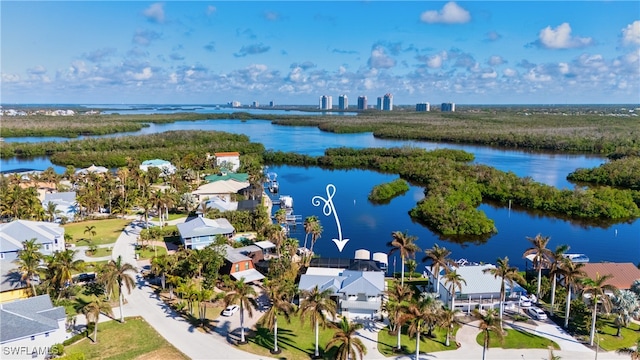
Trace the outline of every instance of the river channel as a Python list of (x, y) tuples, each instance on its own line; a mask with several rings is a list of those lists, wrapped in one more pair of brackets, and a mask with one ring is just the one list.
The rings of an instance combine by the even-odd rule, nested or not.
[[(268, 169), (278, 174), (281, 193), (294, 197), (294, 212), (302, 217), (317, 215), (325, 230), (315, 246), (316, 252), (325, 257), (352, 257), (357, 249), (363, 248), (375, 252), (388, 252), (386, 244), (391, 238), (391, 232), (399, 230), (417, 236), (419, 248), (428, 249), (436, 243), (451, 250), (453, 259), (463, 258), (478, 262), (495, 262), (496, 258), (508, 256), (511, 264), (522, 268), (526, 266), (521, 254), (530, 246), (525, 237), (532, 237), (539, 233), (551, 237), (549, 248), (553, 249), (559, 244), (569, 244), (571, 253), (585, 253), (593, 262), (606, 261), (639, 263), (640, 259), (640, 220), (604, 225), (587, 225), (576, 222), (491, 204), (482, 204), (481, 208), (496, 224), (498, 233), (486, 240), (457, 241), (443, 238), (411, 220), (407, 213), (423, 195), (423, 188), (411, 187), (410, 191), (385, 205), (374, 205), (368, 202), (367, 195), (374, 185), (393, 180), (398, 176), (360, 170), (326, 170), (315, 168), (281, 166)], [(319, 155), (327, 148), (343, 146), (356, 148), (377, 147), (414, 146), (427, 149), (444, 148), (462, 149), (475, 155), (475, 162), (492, 166), (504, 171), (511, 171), (521, 177), (528, 176), (537, 181), (560, 188), (574, 188), (566, 179), (567, 174), (579, 167), (595, 167), (607, 160), (601, 157), (582, 155), (551, 154), (444, 143), (387, 140), (374, 138), (371, 133), (355, 134), (336, 134), (324, 132), (312, 127), (293, 127), (272, 125), (269, 121), (202, 120), (198, 121), (184, 121), (167, 124), (154, 124), (130, 135), (148, 134), (173, 130), (215, 130), (245, 134), (254, 142), (262, 143), (268, 149)], [(343, 238), (350, 239), (341, 254), (331, 239), (338, 238), (337, 224), (333, 215), (325, 216), (321, 207), (314, 207), (310, 201), (315, 194), (327, 198), (326, 187), (328, 183), (335, 184), (336, 190), (333, 202), (340, 221)], [(48, 158), (26, 159), (0, 159), (0, 169), (25, 168), (43, 169), (52, 165)], [(60, 138), (9, 138), (4, 141), (66, 141)], [(305, 235), (301, 224), (292, 229), (292, 236), (304, 242)], [(54, 166), (57, 172), (64, 172), (64, 167)], [(392, 271), (394, 262), (391, 257), (389, 266)], [(423, 258), (422, 253), (417, 256), (418, 263)]]

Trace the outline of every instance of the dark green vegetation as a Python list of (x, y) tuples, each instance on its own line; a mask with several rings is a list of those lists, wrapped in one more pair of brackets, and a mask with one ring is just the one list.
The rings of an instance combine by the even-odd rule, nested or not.
[(640, 190), (640, 157), (633, 156), (629, 156), (607, 162), (596, 168), (590, 169), (578, 169), (567, 176), (572, 181), (590, 183), (600, 185), (606, 185), (637, 190)]
[(374, 186), (374, 187), (368, 196), (369, 200), (376, 203), (386, 203), (395, 197), (401, 195), (409, 190), (409, 184), (405, 180), (401, 179), (397, 179), (391, 182)]
[(243, 154), (261, 154), (265, 148), (260, 144), (249, 142), (248, 136), (212, 131), (171, 131), (163, 133), (147, 135), (67, 141), (63, 142), (17, 143), (5, 143), (0, 149), (0, 154), (3, 158), (18, 157), (50, 156), (52, 163), (60, 165), (72, 165), (78, 167), (87, 167), (93, 164), (99, 164), (106, 167), (123, 167), (128, 165), (128, 159), (135, 159), (140, 162), (144, 160), (160, 158), (171, 161), (178, 166), (183, 165), (195, 170), (202, 167), (202, 164), (191, 164), (190, 160), (208, 152), (212, 153), (218, 151), (237, 151)]
[(484, 201), (494, 201), (506, 205), (510, 202), (527, 209), (539, 210), (573, 218), (623, 220), (640, 216), (640, 196), (638, 191), (605, 187), (569, 190), (562, 190), (536, 182), (529, 178), (520, 178), (513, 174), (482, 165), (468, 164), (473, 159), (473, 155), (460, 150), (429, 150), (405, 148), (355, 150), (346, 148), (328, 149), (324, 156), (314, 157), (278, 152), (267, 152), (264, 157), (265, 163), (328, 167), (333, 168), (360, 168), (396, 174), (409, 181), (425, 188), (425, 196), (411, 212), (411, 216), (437, 232), (447, 235), (486, 235), (495, 231), (494, 224), (477, 206)]

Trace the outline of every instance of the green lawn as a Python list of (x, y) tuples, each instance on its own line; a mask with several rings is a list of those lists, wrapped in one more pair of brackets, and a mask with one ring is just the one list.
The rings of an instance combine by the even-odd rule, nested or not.
[(89, 251), (85, 251), (86, 255), (90, 257), (96, 257), (110, 256), (112, 253), (112, 248), (110, 247), (101, 247), (97, 249), (96, 250), (96, 251), (92, 253), (89, 253)]
[[(89, 244), (85, 241), (77, 242), (82, 239), (89, 239), (93, 244), (97, 245), (113, 243), (115, 242), (124, 228), (132, 220), (124, 219), (105, 219), (103, 220), (93, 220), (71, 223), (63, 225), (66, 234), (70, 234), (74, 239), (68, 243), (84, 246)], [(96, 235), (93, 236), (89, 233), (85, 233), (85, 229), (89, 226), (95, 226)]]
[(65, 347), (65, 354), (83, 353), (86, 359), (111, 359), (115, 360), (136, 359), (189, 359), (187, 357), (171, 345), (161, 336), (142, 318), (127, 318), (124, 324), (114, 321), (110, 321), (98, 324), (98, 340), (97, 344), (92, 344), (90, 339), (85, 339), (75, 344)]
[[(558, 344), (549, 339), (526, 332), (510, 329), (505, 329), (506, 334), (503, 338), (502, 343), (493, 333), (491, 335), (489, 347), (492, 347), (508, 349), (528, 349), (532, 348), (541, 349), (546, 349), (551, 346), (558, 351), (560, 348)], [(482, 346), (483, 344), (483, 334), (480, 332), (476, 338), (477, 343)]]
[(640, 325), (632, 322), (627, 328), (623, 327), (621, 329), (621, 336), (617, 338), (617, 328), (615, 325), (615, 317), (604, 318), (604, 325), (597, 334), (599, 338), (599, 346), (606, 351), (611, 351), (623, 348), (634, 347), (637, 343), (637, 341), (640, 337)]
[[(434, 338), (429, 338), (424, 332), (420, 337), (420, 353), (426, 353), (457, 349), (454, 338), (455, 332), (457, 332), (458, 327), (456, 327), (453, 334), (450, 339), (450, 347), (445, 346), (446, 332), (444, 329), (436, 328), (433, 332)], [(386, 357), (399, 355), (392, 351), (397, 345), (397, 335), (389, 335), (388, 328), (384, 327), (378, 334), (378, 349)], [(416, 346), (416, 337), (409, 337), (406, 332), (407, 327), (403, 327), (403, 332), (401, 335), (401, 347), (405, 350), (404, 354), (415, 354)]]
[(165, 247), (160, 246), (156, 246), (154, 251), (154, 246), (149, 246), (143, 249), (136, 249), (135, 252), (139, 257), (139, 259), (149, 259), (156, 255), (156, 252), (158, 256), (162, 255), (167, 254), (167, 251)]
[[(307, 317), (302, 325), (298, 315), (291, 316), (291, 323), (287, 323), (283, 316), (278, 316), (278, 345), (282, 352), (277, 357), (289, 360), (307, 360), (314, 354), (315, 344), (315, 332)], [(239, 346), (242, 350), (261, 355), (271, 357), (270, 350), (273, 349), (273, 335), (268, 329), (260, 328), (247, 337), (248, 344)], [(324, 330), (320, 325), (319, 340), (319, 345), (320, 353), (326, 359), (333, 359), (335, 350), (327, 352), (324, 351), (326, 345), (332, 337), (334, 333), (333, 329), (328, 327)]]

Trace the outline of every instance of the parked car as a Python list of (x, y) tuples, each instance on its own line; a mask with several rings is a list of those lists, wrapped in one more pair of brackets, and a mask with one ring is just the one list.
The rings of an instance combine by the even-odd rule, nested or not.
[(532, 302), (531, 301), (527, 296), (521, 295), (519, 301), (519, 303), (520, 307), (524, 308), (528, 308), (532, 306)]
[(545, 312), (541, 309), (537, 307), (531, 307), (527, 309), (527, 312), (533, 319), (538, 320), (546, 320), (547, 316)]
[(231, 316), (236, 312), (240, 309), (239, 308), (238, 305), (231, 305), (229, 306), (223, 310), (222, 315), (225, 316)]

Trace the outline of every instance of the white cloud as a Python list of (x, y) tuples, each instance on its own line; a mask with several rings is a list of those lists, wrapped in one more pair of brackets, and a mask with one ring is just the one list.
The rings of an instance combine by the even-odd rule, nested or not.
[(41, 65), (40, 65), (35, 66), (35, 67), (27, 69), (27, 72), (31, 75), (41, 75), (46, 73), (47, 71), (45, 67)]
[(378, 69), (383, 68), (381, 69), (386, 69), (394, 67), (396, 65), (396, 61), (392, 58), (387, 55), (384, 50), (381, 46), (375, 46), (373, 50), (371, 51), (371, 55), (368, 61), (368, 64), (370, 68)]
[(178, 81), (178, 77), (176, 73), (174, 72), (169, 75), (169, 83), (174, 84), (176, 84)]
[(206, 14), (209, 16), (213, 14), (217, 11), (217, 8), (215, 6), (211, 5), (209, 5), (206, 10)]
[(631, 24), (627, 25), (627, 27), (621, 30), (623, 36), (622, 41), (625, 46), (632, 45), (640, 45), (640, 20), (636, 20)]
[(150, 67), (146, 67), (142, 69), (142, 72), (137, 72), (127, 71), (127, 75), (131, 77), (132, 79), (137, 80), (146, 80), (150, 79), (153, 75), (153, 73)]
[(562, 62), (558, 64), (558, 67), (561, 74), (567, 74), (570, 72), (569, 65), (568, 63)]
[(444, 60), (442, 55), (438, 54), (436, 55), (430, 56), (427, 61), (427, 66), (431, 68), (441, 68)]
[(548, 26), (539, 32), (539, 42), (543, 47), (551, 49), (564, 49), (585, 47), (593, 44), (593, 39), (589, 37), (578, 37), (571, 34), (572, 30), (569, 23), (563, 23), (554, 29)]
[(1, 73), (1, 79), (3, 83), (11, 83), (20, 81), (20, 76), (16, 74), (13, 74)]
[(158, 23), (164, 23), (165, 20), (164, 5), (163, 3), (155, 3), (151, 5), (148, 8), (143, 11), (143, 15), (150, 21)]
[(495, 55), (491, 56), (487, 62), (489, 66), (497, 66), (503, 64), (507, 62), (500, 56)]
[(510, 68), (508, 68), (503, 71), (503, 75), (507, 77), (516, 77), (518, 74), (519, 73), (515, 70)]
[(458, 5), (454, 2), (449, 2), (439, 11), (434, 10), (426, 11), (421, 14), (420, 19), (422, 22), (431, 23), (438, 23), (455, 24), (466, 23), (470, 21), (471, 17), (469, 12)]

